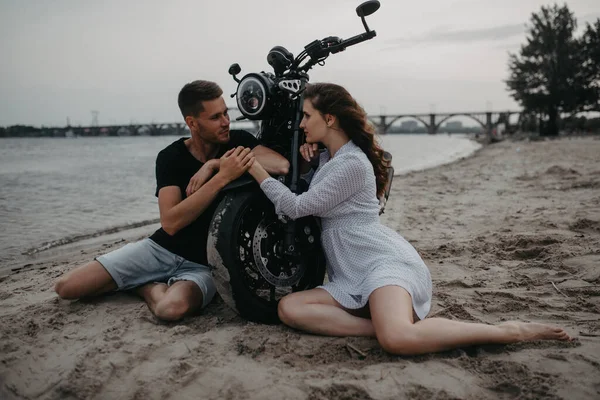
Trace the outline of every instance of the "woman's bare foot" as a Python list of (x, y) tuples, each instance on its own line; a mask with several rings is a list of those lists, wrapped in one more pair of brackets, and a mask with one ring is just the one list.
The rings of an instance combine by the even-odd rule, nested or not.
[(499, 325), (499, 327), (505, 329), (507, 332), (507, 343), (514, 343), (524, 341), (549, 340), (571, 340), (570, 336), (561, 328), (538, 323), (528, 323), (517, 321), (509, 321)]

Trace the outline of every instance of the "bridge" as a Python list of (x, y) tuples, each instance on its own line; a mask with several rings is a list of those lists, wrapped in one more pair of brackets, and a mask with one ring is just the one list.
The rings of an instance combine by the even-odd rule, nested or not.
[[(379, 134), (387, 134), (394, 123), (403, 119), (413, 119), (423, 124), (429, 134), (435, 134), (439, 132), (442, 124), (455, 117), (465, 117), (471, 119), (481, 126), (483, 134), (491, 135), (494, 129), (501, 123), (505, 124), (505, 129), (509, 131), (511, 116), (518, 115), (517, 125), (519, 125), (523, 115), (523, 111), (512, 111), (498, 112), (487, 111), (483, 112), (463, 112), (416, 114), (376, 115), (369, 115), (368, 119), (376, 128)], [(135, 123), (115, 125), (70, 126), (62, 127), (44, 127), (30, 136), (70, 137), (75, 136), (146, 136), (171, 135), (184, 136), (189, 132), (185, 122), (165, 123)], [(242, 115), (237, 108), (230, 108), (231, 124), (234, 129), (245, 129), (255, 132), (259, 130), (259, 121), (235, 120)]]
[(484, 112), (464, 112), (442, 113), (416, 114), (380, 115), (369, 115), (368, 118), (377, 129), (378, 133), (383, 134), (388, 133), (393, 124), (402, 119), (412, 119), (420, 122), (426, 127), (428, 134), (434, 134), (438, 133), (443, 124), (453, 117), (465, 117), (474, 121), (480, 125), (485, 134), (490, 135), (495, 127), (502, 123), (505, 125), (505, 129), (509, 131), (511, 116), (518, 115), (517, 127), (520, 124), (523, 113), (522, 111), (510, 111), (500, 112), (486, 111)]
[[(189, 130), (186, 124), (183, 122), (159, 123), (155, 122), (106, 125), (78, 126), (70, 126), (55, 128), (43, 128), (44, 133), (50, 131), (49, 135), (42, 136), (57, 136), (61, 137), (80, 136), (150, 136), (171, 135), (180, 136), (189, 135)], [(229, 113), (231, 120), (231, 125), (233, 129), (244, 129), (256, 132), (259, 128), (259, 121), (250, 121), (246, 120), (240, 121), (235, 120), (242, 115), (237, 108), (230, 108)]]

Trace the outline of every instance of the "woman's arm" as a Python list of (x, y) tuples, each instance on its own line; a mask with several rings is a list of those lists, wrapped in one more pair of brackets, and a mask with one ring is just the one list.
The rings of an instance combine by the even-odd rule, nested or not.
[(350, 155), (330, 161), (327, 170), (321, 172), (326, 174), (324, 178), (316, 184), (312, 185), (307, 192), (298, 195), (290, 191), (285, 185), (271, 177), (260, 164), (255, 162), (248, 172), (255, 178), (268, 198), (274, 203), (277, 213), (284, 214), (293, 219), (297, 219), (309, 215), (324, 216), (333, 208), (363, 188), (365, 184), (367, 171), (364, 164), (359, 158)]

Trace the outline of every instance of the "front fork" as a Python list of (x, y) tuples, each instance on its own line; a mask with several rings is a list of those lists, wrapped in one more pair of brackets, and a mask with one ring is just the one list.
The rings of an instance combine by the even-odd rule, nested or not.
[[(295, 101), (295, 105), (294, 120), (289, 122), (293, 123), (293, 132), (291, 148), (291, 168), (292, 174), (289, 188), (294, 193), (298, 193), (298, 182), (300, 177), (299, 158), (300, 134), (300, 125), (303, 115), (303, 103), (304, 97), (303, 93), (305, 88), (306, 82), (305, 80), (301, 80), (301, 90)], [(296, 228), (295, 220), (287, 219), (285, 230), (284, 245), (284, 253), (288, 255), (294, 255), (296, 250), (295, 246)]]

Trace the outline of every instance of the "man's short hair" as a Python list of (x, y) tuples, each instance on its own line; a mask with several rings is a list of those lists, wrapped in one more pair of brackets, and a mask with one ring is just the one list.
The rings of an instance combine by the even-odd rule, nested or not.
[(204, 110), (202, 102), (214, 100), (220, 97), (223, 93), (222, 89), (214, 82), (201, 80), (197, 80), (187, 84), (180, 90), (178, 97), (178, 104), (184, 118), (188, 116), (196, 116)]

